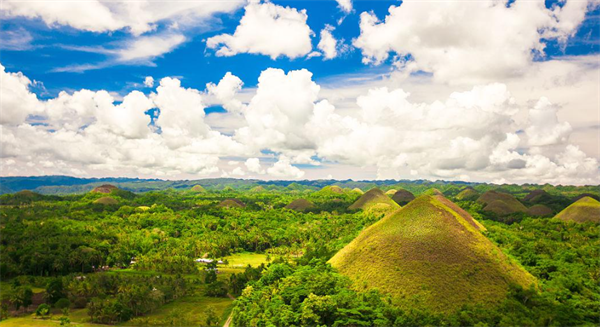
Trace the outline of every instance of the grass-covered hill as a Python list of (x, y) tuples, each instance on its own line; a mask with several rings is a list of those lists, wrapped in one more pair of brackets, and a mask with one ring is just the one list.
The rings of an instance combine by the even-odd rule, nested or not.
[(415, 196), (410, 192), (406, 190), (402, 189), (400, 189), (390, 198), (401, 206), (403, 206), (407, 204), (411, 201), (415, 199)]
[(549, 207), (545, 205), (541, 204), (537, 204), (527, 209), (527, 214), (533, 217), (551, 217), (554, 213), (554, 211)]
[(94, 188), (91, 192), (96, 193), (100, 193), (109, 194), (113, 191), (115, 191), (119, 189), (115, 186), (110, 184), (104, 184)]
[(294, 200), (284, 207), (287, 209), (303, 212), (310, 209), (314, 208), (316, 206), (310, 201), (302, 198)]
[(218, 204), (219, 207), (236, 208), (242, 208), (246, 207), (246, 204), (242, 201), (238, 199), (232, 198), (230, 199), (226, 199), (222, 201)]
[(454, 197), (457, 199), (460, 200), (476, 200), (479, 195), (479, 194), (475, 189), (471, 187), (468, 187), (464, 189)]
[(526, 212), (527, 208), (512, 195), (511, 194), (490, 190), (481, 195), (476, 201), (484, 205), (484, 211), (492, 212), (500, 216), (512, 214), (518, 212)]
[(534, 190), (532, 191), (523, 198), (523, 201), (531, 203), (537, 203), (544, 202), (550, 200), (552, 196), (549, 193), (542, 189), (538, 189), (540, 190)]
[(504, 299), (511, 283), (527, 288), (536, 284), (535, 278), (511, 260), (480, 232), (481, 225), (467, 213), (442, 196), (431, 196), (425, 195), (418, 198), (393, 214), (382, 219), (368, 228), (349, 244), (337, 253), (329, 262), (342, 273), (350, 277), (358, 289), (374, 288), (391, 295), (401, 306), (433, 310), (437, 312), (450, 312), (466, 304), (480, 303), (486, 305), (496, 304)]
[(191, 189), (192, 192), (201, 193), (206, 192), (205, 188), (203, 186), (199, 185), (194, 185)]
[(352, 210), (360, 209), (365, 211), (374, 210), (391, 210), (401, 207), (395, 202), (379, 188), (373, 188), (365, 193), (348, 208)]
[(600, 202), (590, 197), (585, 197), (580, 199), (556, 215), (556, 219), (557, 218), (564, 221), (571, 221), (579, 223), (590, 222), (600, 222)]

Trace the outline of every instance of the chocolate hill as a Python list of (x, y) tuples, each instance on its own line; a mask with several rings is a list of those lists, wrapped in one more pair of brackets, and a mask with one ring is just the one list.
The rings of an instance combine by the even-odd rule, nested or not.
[(384, 293), (389, 294), (402, 306), (412, 309), (428, 309), (437, 312), (450, 312), (464, 305), (477, 303), (487, 306), (498, 304), (506, 297), (510, 283), (527, 287), (537, 284), (535, 278), (508, 258), (502, 251), (482, 234), (483, 226), (463, 210), (442, 196), (422, 195), (404, 207), (385, 217), (365, 230), (349, 244), (337, 253), (329, 262), (343, 274), (349, 276), (357, 289), (377, 289)]

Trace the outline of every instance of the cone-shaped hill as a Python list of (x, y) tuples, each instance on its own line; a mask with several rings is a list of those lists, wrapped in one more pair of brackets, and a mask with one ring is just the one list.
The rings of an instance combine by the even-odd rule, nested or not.
[(329, 262), (342, 273), (350, 277), (354, 282), (356, 288), (376, 288), (398, 300), (400, 306), (407, 305), (420, 307), (438, 312), (450, 312), (465, 304), (475, 304), (493, 305), (504, 300), (511, 282), (526, 287), (536, 284), (535, 278), (513, 262), (497, 247), (480, 232), (482, 226), (467, 213), (450, 201), (441, 196), (422, 195), (406, 206), (385, 217), (365, 230), (349, 244), (337, 253)]
[(402, 189), (400, 189), (390, 198), (401, 206), (403, 206), (407, 204), (411, 201), (415, 199), (415, 196), (410, 192), (406, 190)]
[(94, 188), (91, 192), (96, 193), (110, 194), (113, 191), (118, 189), (116, 186), (108, 184), (105, 184)]
[(523, 201), (531, 203), (537, 203), (544, 202), (548, 201), (552, 199), (552, 195), (551, 195), (544, 190), (533, 190), (523, 198)]
[(476, 201), (485, 205), (483, 209), (485, 211), (489, 211), (501, 216), (511, 214), (517, 212), (526, 212), (527, 208), (512, 195), (510, 194), (498, 192), (491, 190), (481, 195)]
[(224, 200), (218, 204), (219, 207), (236, 208), (242, 208), (246, 207), (246, 204), (242, 202), (242, 201), (238, 199), (232, 198), (233, 199), (228, 199)]
[(479, 195), (479, 194), (476, 190), (471, 187), (468, 187), (464, 189), (456, 195), (456, 199), (461, 200), (476, 200)]
[(342, 188), (338, 186), (334, 185), (329, 185), (331, 186), (326, 186), (319, 192), (324, 192), (338, 194), (343, 194), (344, 192)]
[(191, 189), (191, 191), (198, 193), (202, 193), (206, 192), (205, 188), (203, 186), (199, 185), (194, 185)]
[(360, 194), (364, 194), (364, 192), (359, 188), (356, 188), (352, 189), (352, 191), (357, 193)]
[(585, 197), (580, 199), (566, 208), (554, 217), (566, 221), (571, 221), (581, 223), (592, 221), (591, 222), (600, 223), (600, 202), (590, 197)]
[(539, 217), (550, 217), (555, 213), (552, 209), (545, 205), (541, 204), (536, 204), (528, 209), (527, 212), (530, 216)]
[(391, 189), (387, 191), (384, 193), (387, 195), (393, 195), (398, 191), (395, 189)]
[(257, 186), (251, 189), (250, 192), (255, 193), (261, 193), (266, 192), (266, 189), (262, 186), (258, 185), (260, 186)]
[(293, 201), (286, 206), (284, 207), (287, 209), (303, 212), (310, 209), (315, 207), (314, 205), (311, 201), (301, 198)]
[(443, 195), (443, 193), (439, 190), (436, 188), (432, 188), (427, 190), (422, 194), (425, 195), (433, 195), (431, 196)]
[(373, 188), (365, 193), (348, 208), (351, 209), (361, 209), (366, 211), (371, 210), (386, 210), (399, 208), (400, 206), (386, 195), (381, 189), (377, 188)]
[(96, 204), (107, 205), (114, 205), (118, 204), (118, 201), (115, 199), (111, 197), (106, 196), (97, 199), (93, 202)]

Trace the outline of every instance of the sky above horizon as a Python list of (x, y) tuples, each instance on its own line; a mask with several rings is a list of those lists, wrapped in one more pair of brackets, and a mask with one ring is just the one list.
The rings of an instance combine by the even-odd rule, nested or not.
[(387, 1), (328, 0), (282, 1), (202, 0), (188, 1), (3, 1), (0, 7), (0, 176), (68, 175), (82, 177), (128, 177), (174, 179), (221, 177), (276, 179), (421, 179), (505, 183), (600, 184), (600, 1), (522, 1)]

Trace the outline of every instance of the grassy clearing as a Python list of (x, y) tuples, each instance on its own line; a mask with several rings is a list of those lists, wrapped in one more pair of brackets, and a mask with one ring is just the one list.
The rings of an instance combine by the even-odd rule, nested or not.
[(253, 253), (247, 252), (238, 253), (228, 256), (224, 258), (228, 261), (227, 267), (232, 268), (244, 268), (248, 265), (251, 265), (252, 267), (256, 267), (263, 263), (266, 264), (268, 263), (267, 256), (266, 254)]
[[(208, 306), (214, 307), (217, 315), (221, 320), (221, 325), (226, 321), (233, 308), (233, 300), (227, 297), (221, 298), (208, 297), (204, 295), (204, 285), (200, 285), (191, 294), (164, 305), (155, 311), (145, 316), (135, 318), (120, 325), (127, 326), (133, 326), (152, 325), (156, 326), (171, 325), (190, 325), (197, 326), (204, 325), (206, 320), (206, 310)], [(266, 254), (244, 252), (225, 257), (228, 261), (228, 265), (219, 266), (219, 273), (216, 278), (226, 282), (233, 273), (240, 273), (248, 264), (254, 267), (268, 263)], [(9, 318), (0, 322), (0, 327), (30, 326), (35, 327), (60, 326), (59, 318), (63, 315), (56, 310), (50, 319), (37, 319), (30, 313), (22, 316)], [(72, 326), (103, 326), (105, 325), (90, 323), (87, 309), (73, 309), (69, 315)], [(117, 269), (105, 272), (109, 274), (118, 274), (136, 276), (143, 276), (170, 275), (154, 271), (142, 271), (131, 269)], [(11, 288), (9, 282), (3, 281), (0, 285), (0, 294), (3, 298), (9, 297)], [(199, 265), (199, 274), (184, 274), (185, 279), (196, 279), (204, 277), (201, 271), (202, 265)], [(41, 293), (45, 289), (33, 287), (34, 293)], [(36, 308), (30, 307), (30, 312)]]

